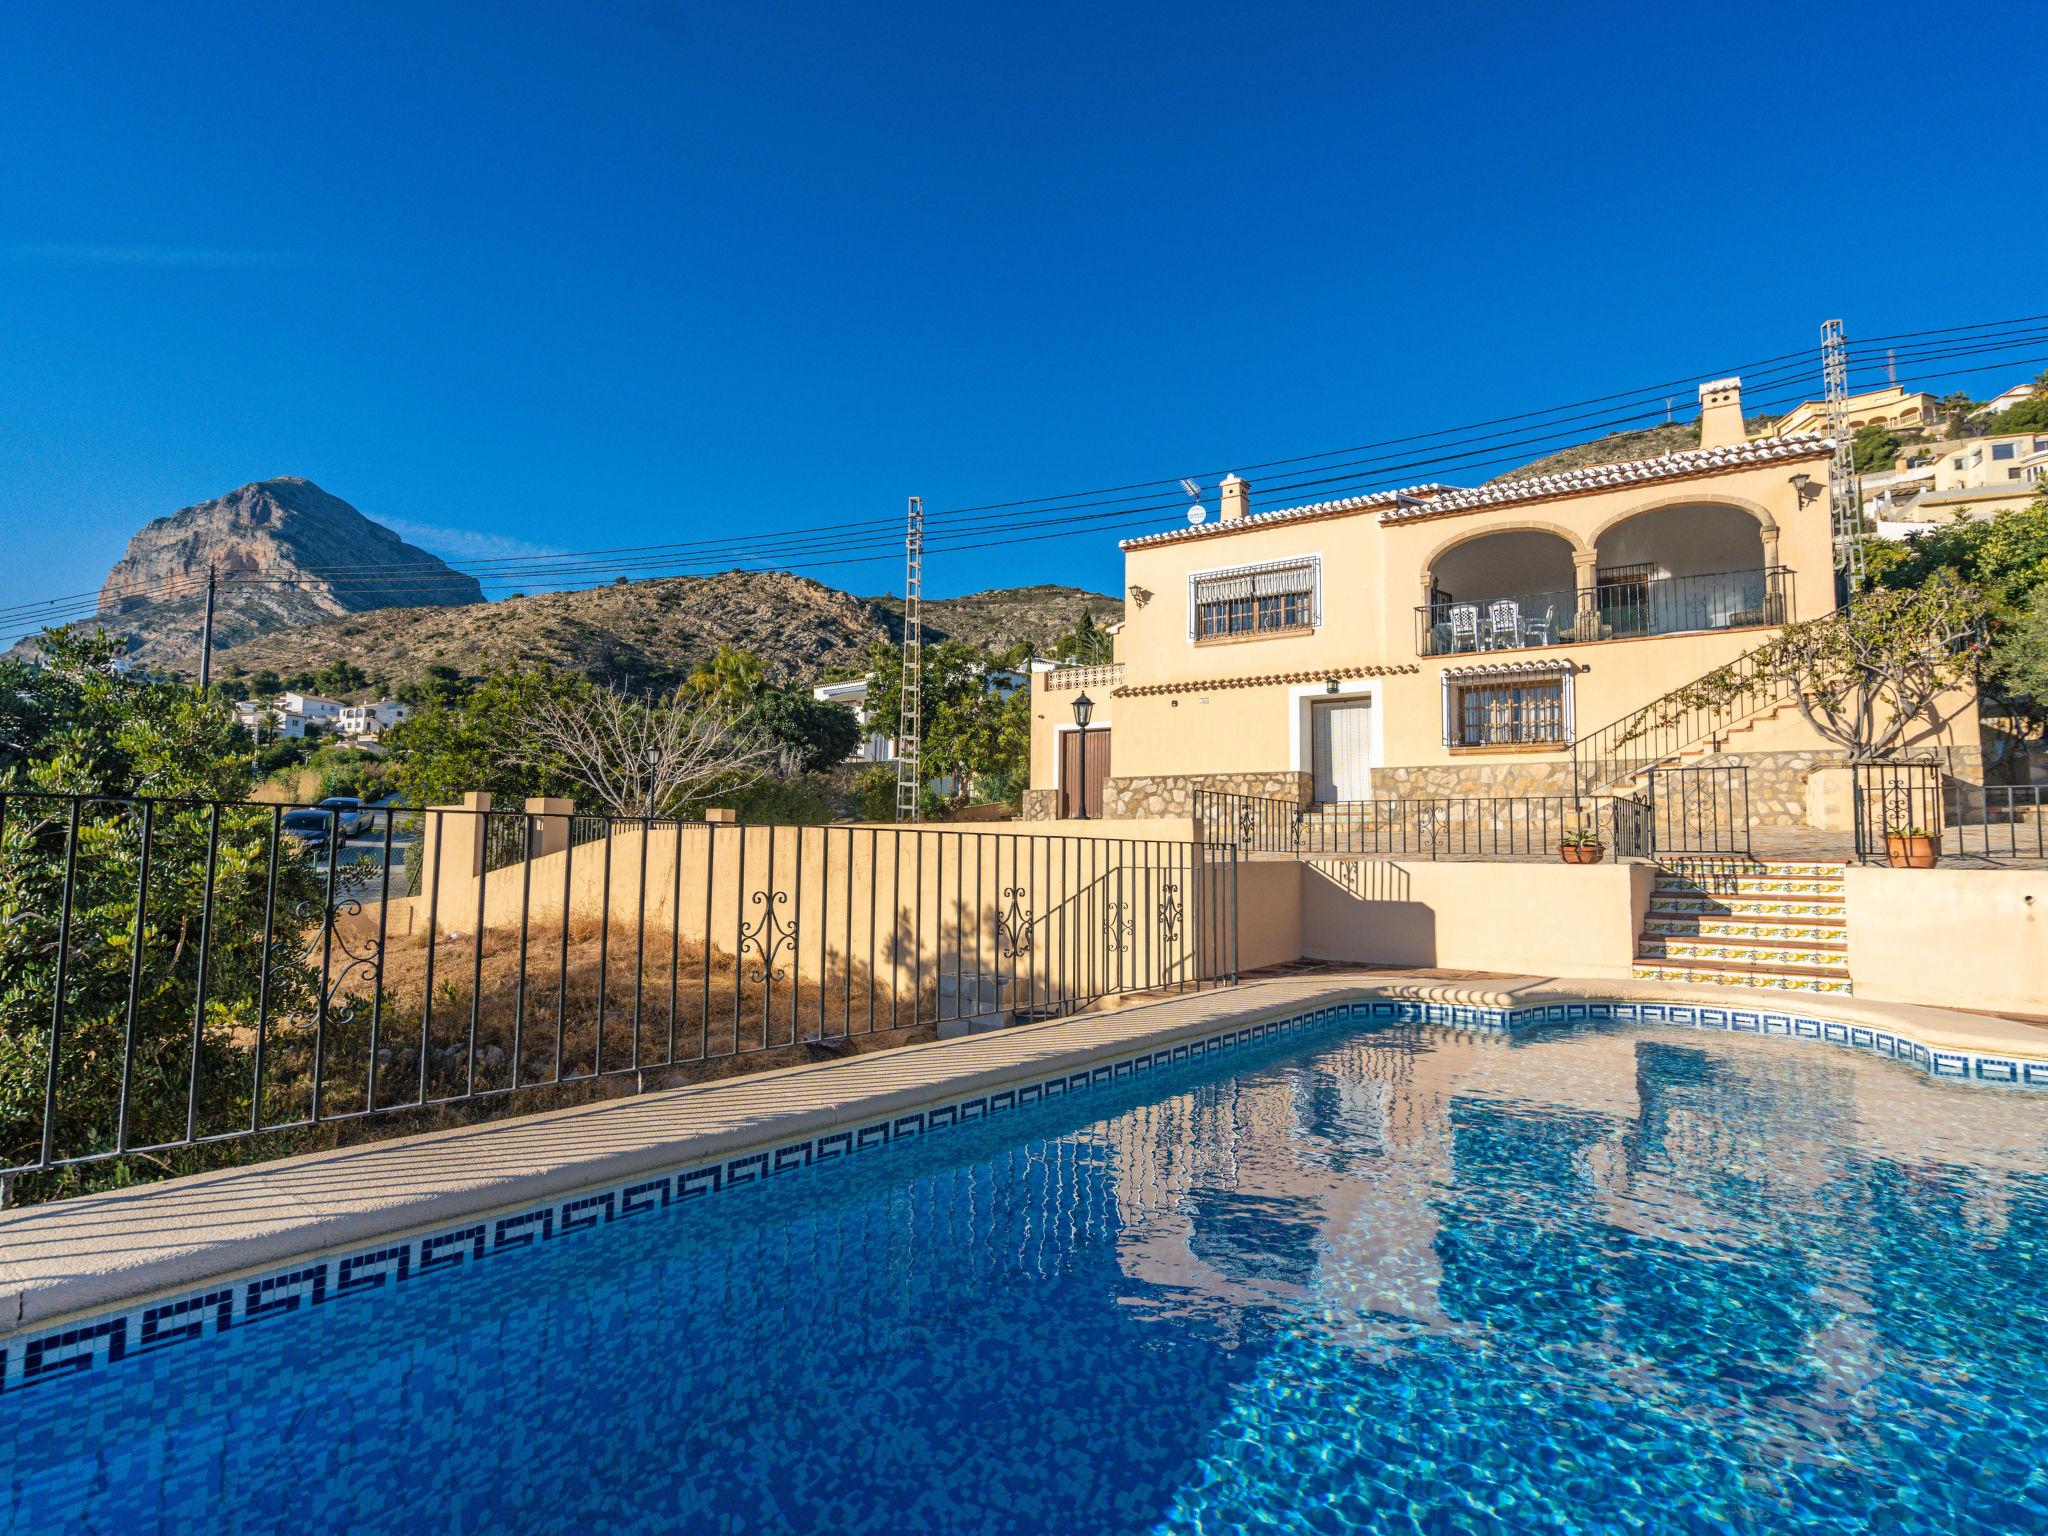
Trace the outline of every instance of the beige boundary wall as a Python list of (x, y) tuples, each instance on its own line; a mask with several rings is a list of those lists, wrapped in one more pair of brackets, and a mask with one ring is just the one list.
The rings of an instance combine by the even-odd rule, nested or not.
[(999, 978), (1013, 1004), (1145, 990), (1229, 972), (1235, 935), (1230, 920), (1234, 854), (1212, 863), (1190, 841), (1192, 822), (1060, 822), (1024, 828), (841, 824), (797, 827), (703, 823), (614, 823), (604, 837), (572, 847), (559, 801), (534, 819), (536, 844), (552, 851), (485, 872), (481, 815), (488, 797), (471, 796), (463, 805), (426, 811), (419, 893), (367, 911), (357, 922), (384, 921), (391, 936), (529, 933), (539, 945), (557, 941), (566, 926), (603, 931), (614, 957), (679, 950), (739, 957), (748, 973), (771, 972), (813, 995), (819, 977), (856, 992), (872, 980), (884, 994), (929, 993), (950, 978)]
[(1880, 1001), (1923, 1003), (1944, 1007), (2048, 1014), (2048, 870), (1933, 869), (1919, 870), (1850, 867), (1845, 882), (1851, 977), (1856, 995)]
[(1300, 868), (1303, 951), (1307, 958), (1513, 973), (1570, 975), (1596, 979), (1627, 978), (1655, 870), (1648, 864), (1608, 863), (1588, 867), (1534, 862), (1441, 862), (1364, 859), (1303, 862)]

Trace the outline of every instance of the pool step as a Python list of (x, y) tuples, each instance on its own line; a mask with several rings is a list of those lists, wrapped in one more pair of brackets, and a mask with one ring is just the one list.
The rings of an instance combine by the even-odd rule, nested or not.
[(1842, 995), (1849, 995), (1852, 987), (1846, 974), (1838, 976), (1822, 973), (1808, 974), (1787, 969), (1746, 968), (1699, 962), (1691, 964), (1661, 964), (1638, 961), (1631, 971), (1634, 979), (1676, 982), (1683, 984), (1733, 986)]
[(1639, 979), (1845, 994), (1850, 991), (1842, 866), (1808, 862), (1769, 863), (1751, 860), (1683, 860), (1660, 865), (1636, 949), (1633, 975)]

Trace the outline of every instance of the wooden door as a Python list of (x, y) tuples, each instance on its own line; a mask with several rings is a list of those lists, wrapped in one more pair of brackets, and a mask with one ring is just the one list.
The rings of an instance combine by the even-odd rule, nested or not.
[[(1084, 814), (1091, 819), (1102, 815), (1104, 789), (1109, 772), (1111, 732), (1107, 727), (1087, 730), (1060, 732), (1060, 817), (1071, 818)], [(1084, 756), (1085, 760), (1085, 794), (1084, 789)]]

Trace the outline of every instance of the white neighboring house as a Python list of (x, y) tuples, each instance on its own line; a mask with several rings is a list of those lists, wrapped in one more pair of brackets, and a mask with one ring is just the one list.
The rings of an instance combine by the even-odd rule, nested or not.
[(339, 733), (344, 736), (360, 738), (375, 738), (383, 731), (401, 723), (410, 717), (411, 706), (386, 698), (375, 703), (343, 705), (336, 722)]
[(863, 731), (863, 737), (849, 756), (848, 761), (879, 763), (895, 761), (895, 738), (893, 733), (879, 733), (872, 730), (871, 715), (866, 702), (872, 678), (871, 674), (859, 678), (813, 686), (812, 697), (818, 701), (851, 707)]
[[(817, 701), (844, 705), (852, 709), (865, 734), (847, 761), (884, 763), (897, 761), (897, 742), (893, 731), (878, 731), (866, 701), (874, 677), (872, 673), (859, 678), (813, 686), (812, 695)], [(1026, 662), (1025, 671), (997, 670), (985, 674), (989, 690), (1005, 698), (1027, 686), (1030, 674), (1053, 671), (1059, 663), (1035, 657)]]
[(305, 717), (286, 712), (281, 705), (261, 700), (239, 700), (233, 706), (239, 724), (258, 740), (301, 739), (305, 736)]
[(339, 700), (311, 694), (288, 691), (281, 695), (279, 706), (284, 713), (297, 716), (307, 724), (329, 725), (336, 722), (346, 706)]
[(2033, 382), (2024, 382), (2011, 387), (1987, 401), (1981, 409), (1981, 414), (1989, 416), (2015, 405), (2034, 396), (2038, 388)]

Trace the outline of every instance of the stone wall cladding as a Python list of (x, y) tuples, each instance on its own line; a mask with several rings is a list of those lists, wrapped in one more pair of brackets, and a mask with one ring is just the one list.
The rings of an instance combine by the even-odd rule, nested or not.
[[(1373, 788), (1376, 799), (1573, 797), (1573, 768), (1569, 761), (1475, 762), (1374, 768)], [(1309, 804), (1313, 779), (1305, 772), (1278, 771), (1266, 773), (1111, 778), (1106, 783), (1103, 815), (1112, 819), (1191, 816), (1194, 792), (1203, 789)], [(1817, 768), (1847, 766), (1849, 756), (1840, 750), (1816, 749), (1787, 752), (1713, 755), (1685, 761), (1684, 767), (1746, 765), (1751, 819), (1757, 826), (1805, 826), (1808, 776)], [(1982, 783), (1983, 755), (1976, 747), (1954, 747), (1910, 756), (1939, 758), (1951, 775)], [(1026, 791), (1021, 812), (1024, 820), (1051, 820), (1056, 815), (1058, 796), (1053, 788)]]
[[(1815, 769), (1848, 767), (1851, 757), (1843, 750), (1818, 749), (1785, 752), (1713, 755), (1688, 761), (1685, 766), (1746, 766), (1751, 824), (1768, 827), (1801, 827), (1807, 825), (1808, 778)], [(1908, 753), (1908, 759), (1940, 761), (1947, 774), (1981, 783), (1982, 752), (1976, 747), (1954, 747)]]
[(1440, 765), (1375, 767), (1372, 771), (1372, 786), (1375, 799), (1572, 796), (1574, 775), (1570, 761), (1466, 761)]
[(1312, 776), (1303, 772), (1281, 771), (1273, 772), (1176, 776), (1110, 777), (1103, 796), (1105, 817), (1151, 818), (1191, 816), (1194, 811), (1194, 793), (1199, 789), (1282, 800), (1298, 806), (1308, 802), (1312, 791)]

